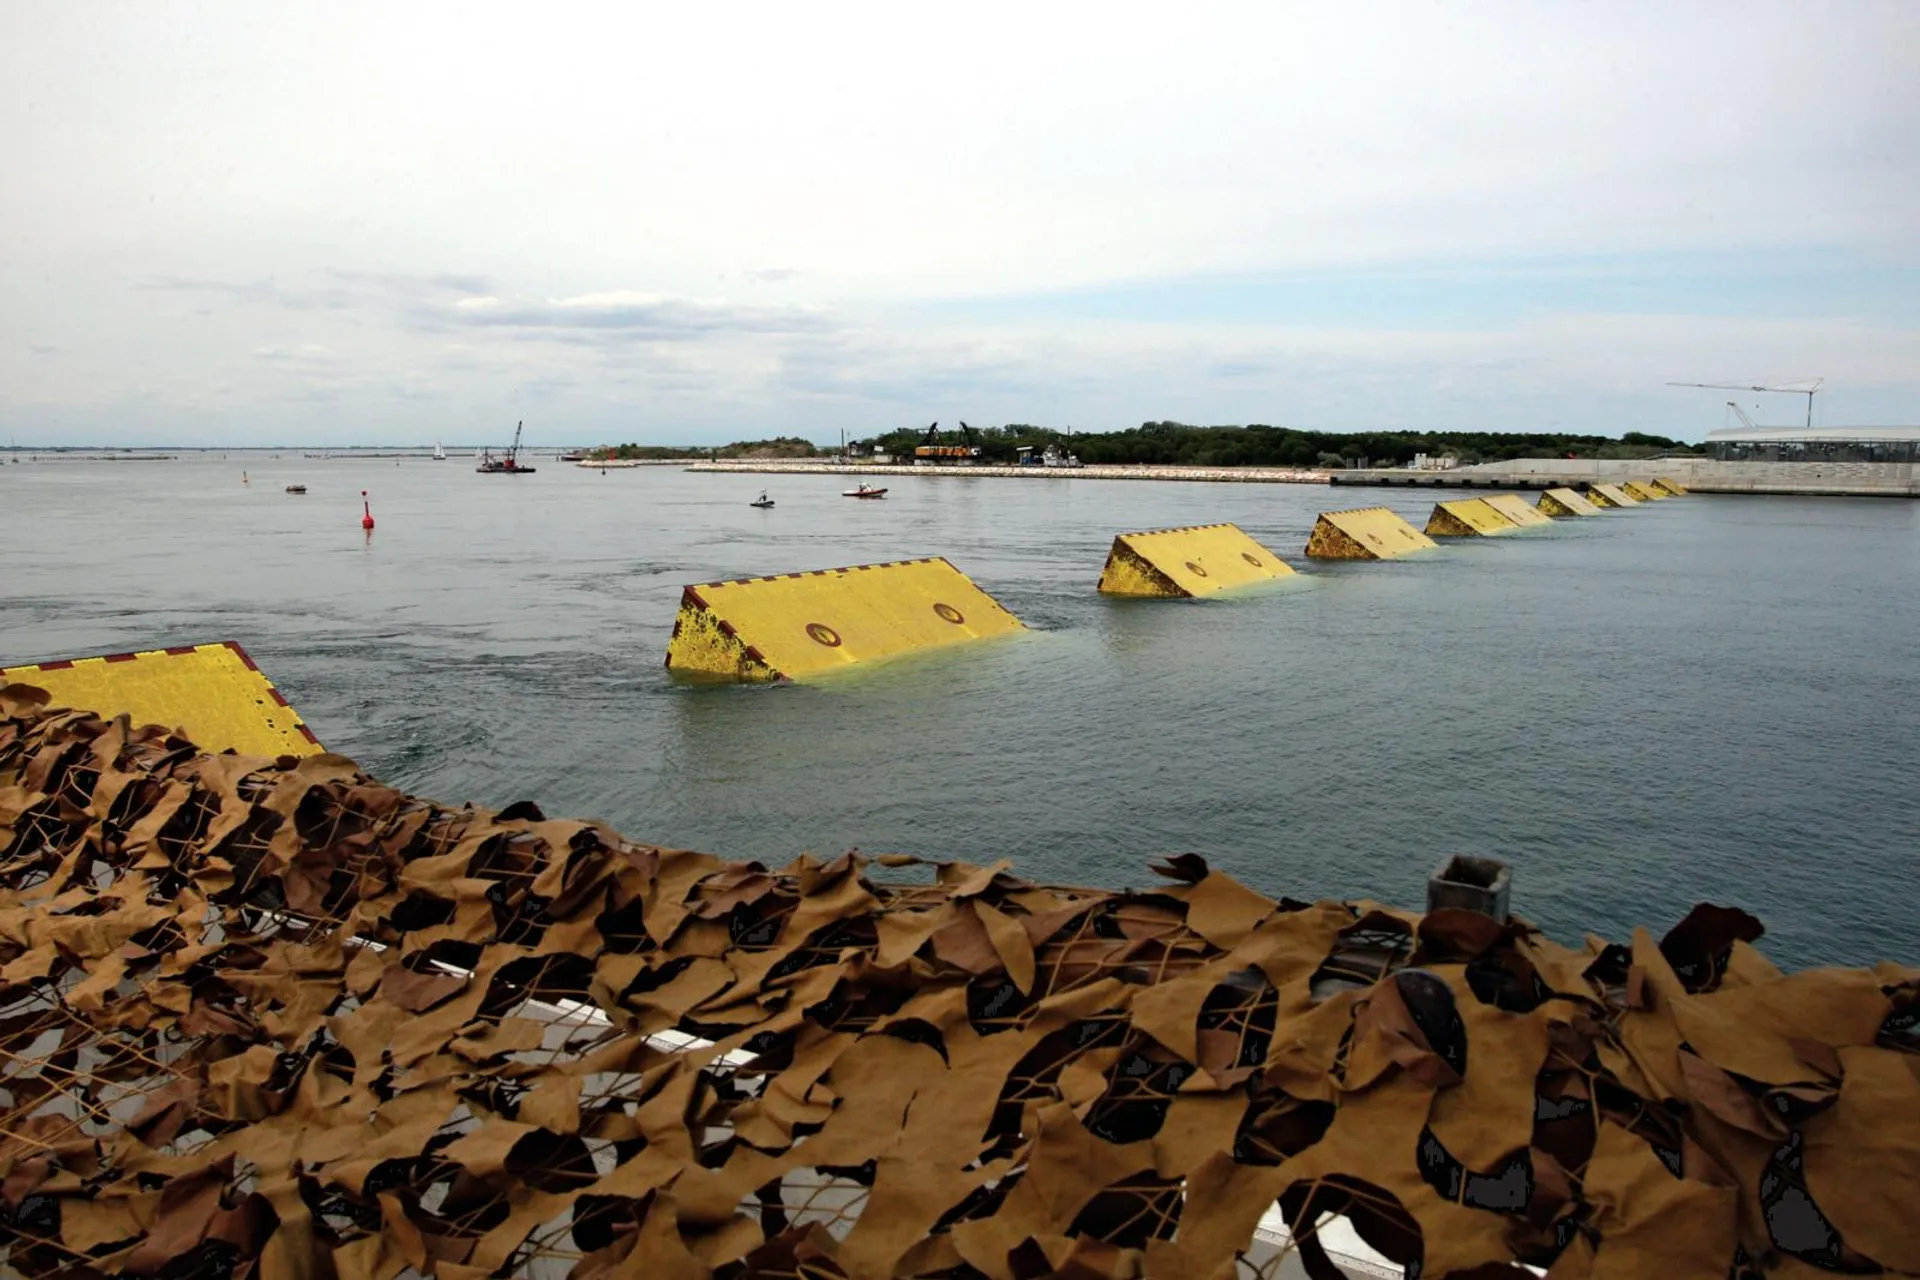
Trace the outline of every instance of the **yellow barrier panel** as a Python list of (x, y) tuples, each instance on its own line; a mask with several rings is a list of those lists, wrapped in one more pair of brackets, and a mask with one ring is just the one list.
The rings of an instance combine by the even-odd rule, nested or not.
[(1665, 477), (1656, 477), (1651, 481), (1651, 485), (1665, 491), (1668, 496), (1682, 496), (1690, 492), (1676, 481)]
[(1394, 558), (1438, 545), (1385, 506), (1321, 513), (1309, 537), (1305, 553), (1312, 558), (1352, 559), (1377, 559)]
[(1644, 483), (1631, 480), (1622, 481), (1619, 487), (1631, 497), (1641, 502), (1665, 499), (1668, 495), (1649, 487)]
[(127, 713), (135, 725), (154, 724), (182, 731), (205, 750), (269, 756), (319, 754), (323, 748), (295, 711), (236, 642), (227, 642), (1, 668), (0, 683), (24, 683), (47, 690), (53, 703), (110, 717)]
[(1542, 492), (1537, 504), (1537, 510), (1550, 517), (1562, 517), (1591, 516), (1601, 514), (1601, 508), (1570, 488), (1553, 488)]
[(700, 584), (685, 587), (665, 665), (677, 673), (740, 680), (796, 679), (826, 673), (861, 662), (1025, 630), (1022, 624), (943, 557)]
[(1617, 486), (1611, 484), (1593, 483), (1588, 486), (1586, 497), (1592, 502), (1601, 507), (1628, 507), (1640, 503)]
[(1518, 526), (1527, 527), (1550, 524), (1550, 519), (1538, 511), (1519, 495), (1509, 493), (1492, 495), (1484, 499), (1488, 505)]
[(1423, 532), (1430, 537), (1497, 536), (1515, 532), (1517, 524), (1492, 506), (1485, 499), (1473, 498), (1441, 502), (1435, 505)]
[(1294, 575), (1294, 570), (1232, 523), (1145, 531), (1116, 536), (1097, 588), (1105, 594), (1152, 597), (1196, 597)]

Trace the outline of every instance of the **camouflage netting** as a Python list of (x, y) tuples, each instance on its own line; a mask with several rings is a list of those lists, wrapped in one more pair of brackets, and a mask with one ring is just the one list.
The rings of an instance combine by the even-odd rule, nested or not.
[[(1920, 1270), (1920, 969), (1778, 972), (1751, 945), (1759, 924), (1736, 910), (1700, 907), (1664, 938), (1566, 949), (1527, 927), (1451, 910), (1421, 916), (1365, 903), (1271, 901), (1185, 855), (1157, 867), (1165, 886), (1131, 893), (1037, 886), (995, 868), (847, 856), (777, 870), (634, 843), (597, 824), (438, 806), (371, 781), (346, 759), (209, 756), (167, 731), (45, 708), (36, 690), (0, 690), (0, 1270), (25, 1275), (208, 1277), (578, 1276), (1128, 1276), (1337, 1275), (1310, 1227), (1332, 1212), (1413, 1276), (1520, 1276), (1516, 1258), (1564, 1277), (1712, 1277)], [(1275, 1206), (1296, 1229), (1289, 1258), (1256, 1225)]]

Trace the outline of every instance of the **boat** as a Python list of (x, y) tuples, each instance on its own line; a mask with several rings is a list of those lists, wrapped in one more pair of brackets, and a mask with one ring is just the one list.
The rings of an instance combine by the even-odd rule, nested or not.
[(291, 484), (284, 487), (287, 494), (305, 494), (308, 488), (303, 484)]
[(522, 465), (517, 461), (523, 425), (517, 422), (513, 444), (503, 457), (495, 457), (490, 450), (483, 450), (476, 472), (484, 474), (534, 474), (537, 468)]
[(775, 505), (774, 501), (763, 492), (757, 500), (750, 503), (750, 507), (761, 509), (772, 509)]
[(844, 491), (842, 496), (855, 498), (870, 499), (884, 498), (888, 490), (884, 487), (875, 488), (862, 483), (856, 489)]
[(573, 462), (578, 463), (587, 459), (587, 454), (579, 452), (572, 452), (558, 455), (558, 460), (565, 462)]
[(442, 444), (437, 442), (432, 455), (434, 461), (446, 460), (448, 456)]

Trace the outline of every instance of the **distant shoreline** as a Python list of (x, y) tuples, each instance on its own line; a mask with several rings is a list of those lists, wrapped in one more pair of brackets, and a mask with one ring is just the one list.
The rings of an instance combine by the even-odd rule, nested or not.
[(692, 472), (736, 474), (832, 474), (895, 478), (968, 478), (1081, 479), (1246, 483), (1329, 484), (1330, 473), (1318, 470), (1263, 467), (1193, 467), (1158, 465), (1086, 465), (1076, 468), (1050, 468), (1039, 466), (913, 466), (766, 460), (695, 461), (684, 468)]
[(12, 454), (9, 462), (19, 462), (24, 455), (29, 462), (77, 461), (82, 462), (104, 461), (115, 462), (164, 461), (178, 460), (175, 455), (158, 453), (118, 453), (47, 450), (30, 450), (22, 448), (7, 451)]

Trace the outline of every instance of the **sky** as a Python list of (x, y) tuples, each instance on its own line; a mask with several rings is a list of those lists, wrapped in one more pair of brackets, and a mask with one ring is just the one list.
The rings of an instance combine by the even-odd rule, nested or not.
[(1771, 383), (1824, 376), (1815, 417), (1825, 424), (1920, 423), (1920, 6), (1905, 0), (1554, 3), (856, 4), (135, 3), (0, 4), (0, 444), (502, 443), (521, 419), (532, 444), (712, 443), (795, 434), (826, 443), (944, 419), (1112, 430), (1155, 419), (1342, 430), (1646, 431), (1693, 440), (1725, 424), (1729, 397), (1762, 423), (1798, 421), (1803, 397), (1669, 388), (1668, 381)]

